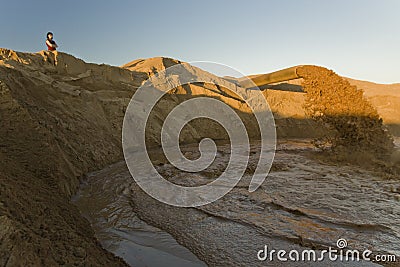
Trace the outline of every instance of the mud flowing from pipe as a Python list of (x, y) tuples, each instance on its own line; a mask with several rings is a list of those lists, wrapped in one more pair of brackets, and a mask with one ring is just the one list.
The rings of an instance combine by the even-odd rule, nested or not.
[(375, 155), (386, 155), (390, 154), (394, 147), (392, 138), (383, 125), (382, 119), (379, 116), (377, 111), (367, 100), (363, 95), (363, 90), (357, 88), (341, 77), (334, 72), (325, 68), (316, 66), (302, 66), (297, 69), (297, 74), (303, 78), (302, 88), (307, 92), (305, 106), (306, 112), (314, 119), (321, 122), (333, 130), (335, 136), (326, 136), (323, 142), (317, 142), (317, 144), (330, 144), (333, 150), (346, 150), (356, 152), (370, 152)]

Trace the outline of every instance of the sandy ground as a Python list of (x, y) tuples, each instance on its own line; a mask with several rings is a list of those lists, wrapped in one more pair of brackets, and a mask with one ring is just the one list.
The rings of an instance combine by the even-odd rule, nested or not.
[[(127, 104), (135, 91), (148, 76), (179, 61), (162, 58), (134, 61), (122, 67), (90, 64), (67, 54), (43, 51), (35, 54), (21, 53), (6, 49), (0, 49), (0, 184), (0, 265), (12, 266), (19, 265), (61, 265), (65, 264), (88, 265), (124, 265), (124, 262), (102, 248), (94, 236), (93, 230), (74, 205), (70, 203), (70, 197), (76, 192), (83, 177), (89, 172), (100, 169), (122, 159), (121, 142), (121, 126)], [(304, 109), (305, 95), (297, 86), (288, 84), (275, 86), (263, 92), (275, 115), (278, 137), (321, 137), (327, 134), (327, 130), (309, 117)], [(154, 131), (148, 140), (151, 147), (160, 144), (156, 133), (160, 128), (166, 112), (182, 101), (197, 95), (216, 97), (234, 107), (245, 122), (248, 129), (257, 137), (257, 129), (247, 107), (220, 88), (204, 84), (179, 87), (162, 102), (150, 126)], [(393, 134), (398, 133), (400, 100), (396, 85), (380, 85), (376, 92), (373, 84), (359, 81), (350, 81), (366, 88), (365, 95), (369, 99)], [(199, 128), (191, 127), (185, 135), (185, 142), (195, 142), (208, 134), (209, 122), (199, 122)], [(214, 137), (224, 139), (222, 131), (213, 128)]]

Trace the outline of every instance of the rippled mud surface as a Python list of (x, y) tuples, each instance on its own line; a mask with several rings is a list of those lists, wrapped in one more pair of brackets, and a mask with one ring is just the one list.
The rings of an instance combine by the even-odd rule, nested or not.
[[(368, 170), (352, 165), (339, 165), (321, 162), (311, 155), (316, 152), (308, 140), (286, 140), (279, 144), (270, 174), (261, 187), (253, 193), (249, 193), (248, 188), (251, 171), (256, 163), (252, 158), (258, 156), (256, 151), (252, 153), (246, 174), (239, 183), (230, 193), (214, 203), (196, 208), (179, 208), (166, 205), (151, 198), (140, 189), (130, 176), (124, 162), (118, 163), (98, 172), (91, 174), (75, 200), (78, 207), (93, 225), (99, 239), (105, 248), (123, 257), (129, 264), (137, 266), (165, 266), (169, 262), (171, 266), (203, 266), (207, 264), (213, 266), (370, 266), (377, 265), (369, 262), (323, 262), (317, 263), (303, 262), (291, 263), (258, 261), (256, 253), (266, 245), (273, 249), (298, 250), (336, 248), (336, 241), (340, 238), (346, 239), (349, 249), (372, 250), (374, 254), (394, 254), (400, 257), (400, 181), (372, 169)], [(201, 184), (211, 180), (223, 170), (229, 157), (229, 145), (219, 145), (217, 159), (206, 171), (189, 175), (181, 172), (162, 160), (158, 160), (158, 171), (171, 181), (180, 184)], [(181, 148), (186, 156), (196, 157), (196, 149), (189, 146)], [(256, 150), (258, 144), (254, 143), (251, 148)], [(202, 262), (186, 249), (193, 252)]]

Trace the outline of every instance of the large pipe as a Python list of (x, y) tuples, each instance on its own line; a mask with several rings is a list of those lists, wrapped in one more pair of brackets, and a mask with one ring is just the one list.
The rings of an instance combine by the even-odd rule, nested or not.
[(265, 74), (255, 75), (244, 77), (239, 79), (239, 83), (242, 87), (247, 88), (249, 88), (254, 87), (254, 83), (257, 86), (261, 86), (273, 83), (275, 83), (301, 78), (297, 73), (297, 69), (303, 66), (299, 65), (301, 66), (296, 66), (277, 71), (271, 73)]

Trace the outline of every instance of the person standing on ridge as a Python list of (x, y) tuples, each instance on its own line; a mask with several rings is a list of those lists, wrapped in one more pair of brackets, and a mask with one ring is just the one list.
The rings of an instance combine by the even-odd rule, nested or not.
[(48, 51), (55, 51), (58, 46), (54, 40), (53, 39), (53, 33), (48, 31), (47, 36), (46, 44), (48, 48)]

